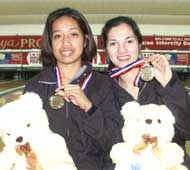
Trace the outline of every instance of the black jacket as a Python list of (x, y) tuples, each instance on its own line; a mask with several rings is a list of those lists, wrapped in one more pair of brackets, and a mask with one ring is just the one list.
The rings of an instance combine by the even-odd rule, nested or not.
[[(70, 102), (66, 102), (63, 108), (56, 110), (52, 109), (49, 104), (49, 97), (55, 93), (56, 83), (55, 68), (50, 68), (43, 71), (39, 74), (31, 79), (27, 83), (24, 91), (31, 91), (35, 92), (39, 94), (43, 101), (43, 106), (47, 113), (49, 119), (50, 127), (53, 131), (61, 135), (65, 138), (69, 151), (76, 165), (79, 170), (94, 170), (109, 169), (113, 166), (109, 157), (109, 152), (112, 145), (122, 140), (121, 134), (119, 129), (123, 126), (123, 120), (118, 111), (120, 109), (115, 107), (113, 92), (112, 82), (110, 78), (104, 75), (99, 73), (93, 72), (92, 77), (84, 91), (87, 96), (92, 102), (94, 106), (87, 114), (81, 109)], [(84, 79), (90, 73), (92, 68), (88, 64), (88, 67), (82, 75), (73, 81), (72, 80), (72, 84), (80, 84)]]
[[(184, 150), (186, 153), (185, 148), (185, 142), (186, 140), (190, 140), (190, 98), (185, 88), (183, 83), (179, 80), (178, 76), (173, 72), (173, 76), (172, 78), (165, 88), (163, 88), (154, 78), (152, 81), (148, 82), (142, 82), (140, 86), (139, 96), (138, 97), (137, 101), (141, 104), (148, 104), (152, 103), (157, 104), (165, 104), (170, 109), (173, 114), (175, 118), (176, 123), (175, 124), (175, 135), (173, 141), (180, 145)], [(134, 98), (122, 88), (118, 85), (117, 81), (113, 80), (114, 88), (114, 94), (117, 99), (119, 107), (121, 108), (126, 102), (134, 100)], [(184, 165), (190, 167), (190, 162), (189, 158), (187, 154), (185, 154), (185, 158)]]

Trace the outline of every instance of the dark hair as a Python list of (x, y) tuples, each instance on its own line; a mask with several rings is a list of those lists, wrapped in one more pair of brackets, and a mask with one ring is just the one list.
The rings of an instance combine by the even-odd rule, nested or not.
[[(122, 24), (126, 24), (130, 26), (136, 36), (138, 40), (138, 43), (141, 44), (142, 44), (142, 35), (138, 26), (136, 22), (131, 18), (127, 16), (120, 16), (113, 18), (107, 21), (104, 26), (102, 30), (102, 44), (104, 49), (106, 50), (106, 46), (108, 37), (108, 34), (112, 28), (118, 26)], [(110, 69), (114, 66), (112, 62), (110, 61), (109, 65), (109, 69)]]
[(84, 48), (82, 56), (82, 61), (91, 62), (92, 62), (93, 56), (94, 58), (97, 54), (97, 50), (95, 41), (90, 27), (85, 17), (78, 11), (74, 9), (70, 8), (66, 7), (68, 8), (61, 8), (51, 12), (48, 16), (46, 22), (43, 34), (42, 36), (41, 51), (40, 61), (41, 61), (44, 67), (49, 66), (55, 66), (56, 64), (56, 59), (53, 53), (51, 41), (52, 39), (52, 26), (54, 22), (54, 21), (63, 16), (67, 16), (72, 18), (77, 21), (78, 24), (84, 35), (84, 38), (86, 42), (86, 46)]
[(138, 43), (141, 44), (142, 44), (142, 36), (139, 28), (137, 24), (132, 18), (125, 16), (119, 16), (114, 18), (113, 18), (107, 21), (104, 26), (102, 30), (102, 39), (103, 47), (106, 48), (107, 38), (109, 31), (114, 27), (118, 26), (122, 24), (126, 24), (130, 26), (136, 36), (138, 40)]

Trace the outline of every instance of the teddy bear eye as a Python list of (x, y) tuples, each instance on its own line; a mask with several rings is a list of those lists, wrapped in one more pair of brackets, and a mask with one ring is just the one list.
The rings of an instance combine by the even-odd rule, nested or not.
[(7, 132), (7, 136), (10, 136), (12, 134), (8, 133)]
[(159, 119), (157, 120), (160, 125), (161, 121), (161, 120)]
[(29, 124), (28, 122), (27, 127), (30, 127), (30, 123)]

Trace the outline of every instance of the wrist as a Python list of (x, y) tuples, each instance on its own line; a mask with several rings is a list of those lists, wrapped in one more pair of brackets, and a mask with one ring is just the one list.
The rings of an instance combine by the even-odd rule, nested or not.
[(84, 106), (83, 109), (85, 112), (89, 112), (87, 111), (90, 110), (93, 104), (90, 102)]
[(89, 116), (90, 114), (90, 116), (94, 113), (97, 108), (94, 104), (93, 104), (89, 110), (87, 112)]

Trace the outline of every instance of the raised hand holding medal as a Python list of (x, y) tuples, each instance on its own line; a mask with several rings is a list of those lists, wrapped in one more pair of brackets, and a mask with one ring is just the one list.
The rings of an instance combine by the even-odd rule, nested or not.
[(172, 73), (170, 65), (166, 57), (164, 56), (166, 55), (158, 54), (154, 54), (150, 57), (149, 61), (152, 65), (154, 69), (154, 76), (159, 83), (164, 87), (166, 86), (169, 81), (170, 81), (172, 77)]

